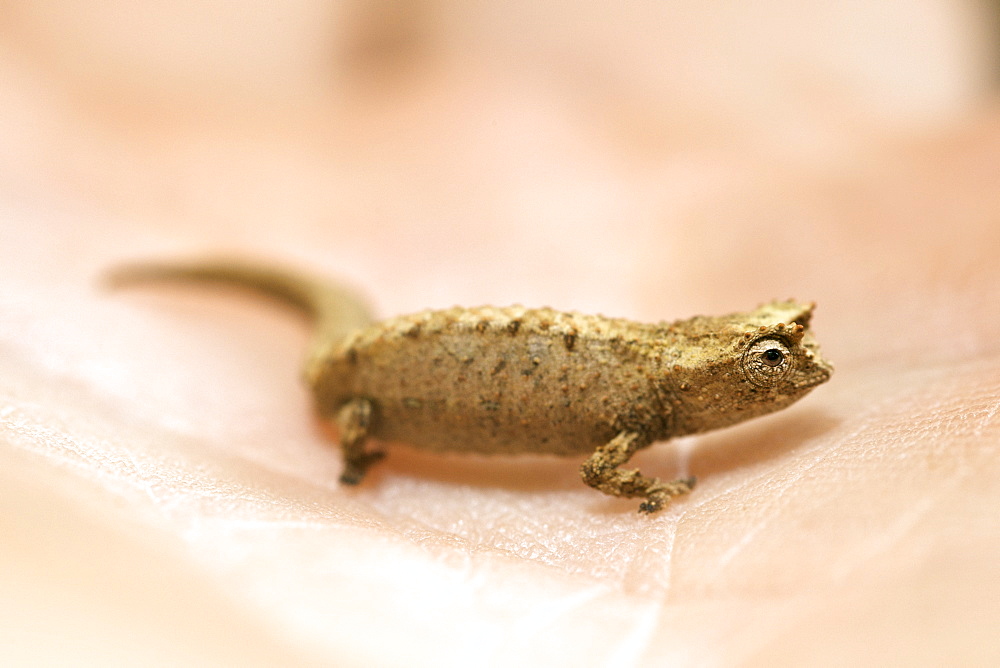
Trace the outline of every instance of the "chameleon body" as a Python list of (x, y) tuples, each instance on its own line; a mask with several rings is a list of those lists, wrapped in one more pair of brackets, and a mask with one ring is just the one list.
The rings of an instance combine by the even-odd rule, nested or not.
[(249, 287), (294, 305), (311, 316), (317, 329), (303, 370), (320, 416), (338, 426), (345, 465), (341, 482), (356, 485), (383, 453), (367, 448), (368, 440), (400, 441), (431, 450), (498, 454), (543, 453), (558, 455), (589, 455), (580, 470), (586, 484), (611, 495), (641, 498), (640, 512), (658, 512), (671, 497), (691, 491), (693, 478), (666, 482), (621, 468), (635, 452), (659, 440), (719, 428), (786, 407), (829, 378), (833, 367), (822, 358), (808, 327), (814, 305), (776, 300), (749, 312), (652, 324), (520, 306), (431, 310), (375, 322), (361, 301), (347, 290), (292, 271), (230, 261), (209, 261), (190, 264), (145, 264), (122, 268), (111, 276), (115, 284), (165, 280), (205, 281)]

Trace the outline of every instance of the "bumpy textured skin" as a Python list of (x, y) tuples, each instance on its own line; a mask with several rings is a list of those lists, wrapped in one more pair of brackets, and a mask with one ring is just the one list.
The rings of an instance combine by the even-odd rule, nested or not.
[(670, 434), (670, 389), (656, 381), (664, 362), (660, 351), (649, 344), (655, 328), (625, 321), (539, 309), (482, 307), (425, 312), (381, 322), (348, 338), (322, 365), (307, 372), (321, 406), (337, 407), (354, 397), (369, 397), (376, 409), (371, 435), (384, 440), (404, 441), (427, 449), (506, 454), (531, 452), (564, 455), (588, 453), (623, 430), (643, 430), (660, 435)]
[(403, 442), (433, 450), (498, 454), (545, 453), (560, 455), (591, 454), (580, 470), (584, 482), (611, 495), (644, 498), (640, 511), (656, 512), (674, 496), (691, 490), (694, 479), (665, 482), (619, 468), (636, 451), (662, 439), (719, 428), (783, 408), (829, 378), (833, 367), (823, 360), (808, 328), (813, 306), (789, 300), (770, 302), (750, 312), (653, 324), (542, 309), (480, 307), (427, 311), (369, 324), (365, 309), (346, 291), (291, 272), (232, 262), (219, 261), (184, 265), (143, 265), (118, 271), (113, 278), (117, 284), (160, 279), (207, 280), (249, 286), (299, 306), (317, 320), (317, 335), (304, 369), (319, 413), (339, 426), (345, 461), (343, 483), (356, 484), (382, 455), (365, 448), (368, 438)]

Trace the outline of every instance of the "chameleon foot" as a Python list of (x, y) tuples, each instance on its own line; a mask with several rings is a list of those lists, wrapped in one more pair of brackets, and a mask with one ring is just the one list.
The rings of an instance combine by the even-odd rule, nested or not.
[(639, 505), (639, 512), (645, 514), (652, 514), (665, 508), (673, 497), (689, 493), (694, 487), (696, 483), (695, 476), (666, 483), (659, 482), (651, 486), (646, 493), (646, 500)]

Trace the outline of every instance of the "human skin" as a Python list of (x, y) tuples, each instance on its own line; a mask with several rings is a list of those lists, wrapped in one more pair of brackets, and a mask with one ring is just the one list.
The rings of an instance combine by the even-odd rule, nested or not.
[[(101, 644), (143, 656), (128, 634), (180, 638), (179, 647), (263, 663), (282, 653), (302, 662), (457, 663), (487, 656), (502, 662), (799, 665), (808, 662), (988, 663), (997, 659), (1000, 441), (1000, 262), (1000, 110), (990, 97), (918, 128), (885, 118), (850, 127), (820, 124), (793, 138), (757, 117), (747, 134), (663, 112), (684, 134), (661, 136), (632, 106), (595, 108), (632, 122), (594, 132), (594, 107), (567, 112), (558, 95), (501, 69), (435, 70), (387, 98), (372, 97), (357, 109), (258, 115), (235, 122), (188, 110), (166, 116), (83, 96), (56, 72), (5, 64), (18, 84), (4, 89), (3, 226), (0, 445), (8, 464), (2, 515), (18, 549), (5, 554), (6, 628), (58, 633), (99, 655)], [(104, 267), (138, 256), (205, 251), (266, 253), (339, 275), (369, 295), (381, 316), (456, 304), (520, 302), (650, 320), (729, 312), (773, 298), (804, 296), (819, 303), (812, 326), (838, 373), (785, 412), (711, 434), (655, 446), (635, 456), (637, 465), (658, 476), (698, 475), (696, 492), (652, 518), (636, 516), (633, 502), (596, 496), (578, 482), (579, 460), (537, 456), (497, 458), (426, 453), (399, 445), (357, 490), (338, 487), (339, 455), (309, 415), (309, 398), (296, 376), (307, 329), (255, 301), (185, 290), (109, 296), (93, 283)], [(30, 634), (12, 632), (4, 647), (30, 654)], [(79, 555), (120, 566), (94, 574)], [(99, 577), (115, 581), (114, 596), (84, 581)]]

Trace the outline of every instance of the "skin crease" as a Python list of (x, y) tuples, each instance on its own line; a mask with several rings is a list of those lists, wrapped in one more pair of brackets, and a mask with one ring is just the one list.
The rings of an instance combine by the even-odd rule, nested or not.
[[(218, 3), (81, 3), (23, 3), (0, 15), (0, 230), (0, 523), (0, 660), (9, 665), (476, 665), (754, 665), (1000, 665), (1000, 524), (1000, 261), (1000, 99), (996, 94), (995, 41), (974, 3), (853, 3), (577, 4), (413, 3), (416, 16), (318, 17), (330, 3), (265, 3), (259, 13)], [(309, 329), (254, 299), (172, 287), (110, 295), (93, 284), (104, 269), (136, 257), (186, 257), (207, 250), (309, 268), (364, 289), (378, 314), (520, 301), (643, 321), (744, 310), (772, 296), (816, 299), (815, 327), (837, 370), (834, 381), (775, 415), (642, 450), (632, 464), (662, 479), (698, 475), (698, 489), (650, 518), (635, 515), (636, 501), (600, 495), (580, 484), (580, 457), (441, 454), (400, 445), (355, 489), (337, 484), (342, 461), (323, 425), (306, 420), (312, 399), (297, 375)]]
[(363, 304), (346, 290), (294, 271), (236, 261), (210, 260), (192, 263), (140, 264), (115, 270), (109, 280), (116, 287), (151, 281), (204, 281), (254, 289), (298, 307), (311, 317), (316, 329), (303, 373), (320, 416), (337, 424), (345, 462), (340, 482), (355, 486), (385, 453), (365, 448), (368, 438), (398, 441), (429, 450), (502, 454), (530, 453), (568, 455), (593, 452), (580, 469), (584, 483), (613, 496), (641, 497), (640, 512), (662, 511), (672, 497), (692, 491), (694, 478), (666, 482), (619, 468), (636, 452), (660, 440), (714, 430), (786, 407), (829, 378), (833, 367), (821, 358), (808, 327), (814, 306), (791, 301), (767, 303), (750, 312), (647, 325), (626, 320), (541, 309), (480, 307), (421, 312), (373, 324)]

